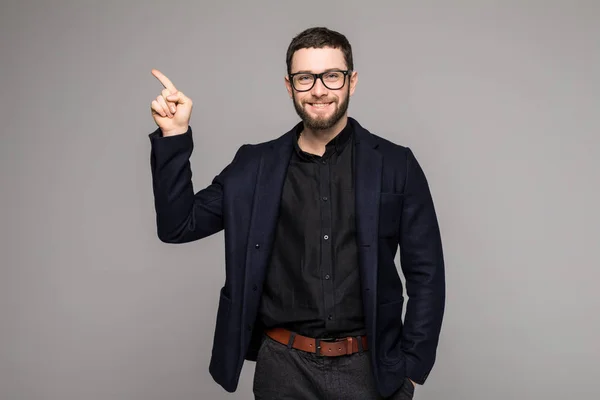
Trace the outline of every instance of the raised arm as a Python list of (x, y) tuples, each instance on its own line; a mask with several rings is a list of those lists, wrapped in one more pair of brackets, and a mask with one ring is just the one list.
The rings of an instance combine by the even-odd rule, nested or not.
[(163, 84), (164, 88), (160, 95), (151, 104), (152, 115), (159, 128), (149, 135), (151, 143), (151, 167), (154, 198), (156, 214), (157, 234), (161, 241), (169, 243), (182, 243), (200, 239), (215, 233), (223, 229), (222, 206), (223, 188), (222, 183), (225, 175), (233, 162), (214, 178), (210, 185), (194, 194), (192, 182), (192, 173), (189, 159), (193, 150), (192, 130), (189, 124), (193, 102), (174, 86), (172, 82), (158, 70), (152, 70), (152, 74)]

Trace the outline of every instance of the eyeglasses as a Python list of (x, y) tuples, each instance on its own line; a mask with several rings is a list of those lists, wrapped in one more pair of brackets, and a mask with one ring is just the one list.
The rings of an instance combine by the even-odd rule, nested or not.
[(345, 79), (348, 74), (352, 72), (352, 70), (333, 70), (318, 74), (306, 73), (303, 72), (299, 73), (289, 74), (289, 77), (295, 90), (299, 92), (305, 92), (311, 90), (315, 84), (316, 80), (319, 78), (325, 87), (331, 90), (339, 90), (344, 86), (346, 79)]

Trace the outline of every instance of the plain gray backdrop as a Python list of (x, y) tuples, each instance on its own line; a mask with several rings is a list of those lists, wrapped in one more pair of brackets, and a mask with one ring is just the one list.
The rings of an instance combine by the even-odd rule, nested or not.
[(359, 80), (349, 113), (372, 132), (412, 149), (428, 175), (442, 230), (447, 276), (447, 306), (436, 364), (426, 384), (417, 388), (415, 399), (600, 399), (600, 254), (600, 163), (598, 159), (600, 124), (600, 1), (324, 1), (154, 1), (2, 1), (0, 11), (1, 236), (0, 303), (0, 400), (135, 400), (250, 399), (254, 364), (246, 362), (237, 393), (228, 394), (209, 377), (208, 368), (219, 288), (225, 282), (223, 233), (186, 245), (164, 245), (156, 236), (147, 135), (155, 129), (149, 105), (163, 87), (149, 72), (157, 67), (194, 101), (192, 120), (196, 148), (191, 158), (195, 191), (207, 185), (232, 158), (239, 145), (269, 140), (282, 134), (299, 121), (284, 87), (285, 53), (291, 38), (305, 28), (321, 25), (343, 32), (352, 43)]

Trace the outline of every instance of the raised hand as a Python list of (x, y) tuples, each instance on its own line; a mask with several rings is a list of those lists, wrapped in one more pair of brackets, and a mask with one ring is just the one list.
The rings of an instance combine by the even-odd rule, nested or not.
[(151, 104), (152, 115), (155, 122), (161, 130), (164, 136), (171, 136), (185, 133), (188, 129), (190, 119), (192, 110), (192, 100), (184, 95), (181, 91), (178, 91), (170, 80), (166, 76), (156, 69), (152, 69), (151, 73), (160, 81), (164, 88), (161, 93)]

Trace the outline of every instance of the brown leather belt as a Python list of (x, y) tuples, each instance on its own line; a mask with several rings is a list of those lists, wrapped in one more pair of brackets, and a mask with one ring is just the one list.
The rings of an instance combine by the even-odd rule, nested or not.
[(324, 339), (316, 339), (300, 335), (283, 328), (271, 328), (264, 331), (269, 337), (278, 342), (287, 346), (293, 334), (294, 335), (292, 348), (312, 353), (316, 353), (320, 356), (336, 356), (347, 355), (359, 352), (359, 345), (358, 338), (360, 338), (363, 351), (368, 350), (367, 341), (367, 336), (338, 338), (331, 341)]

